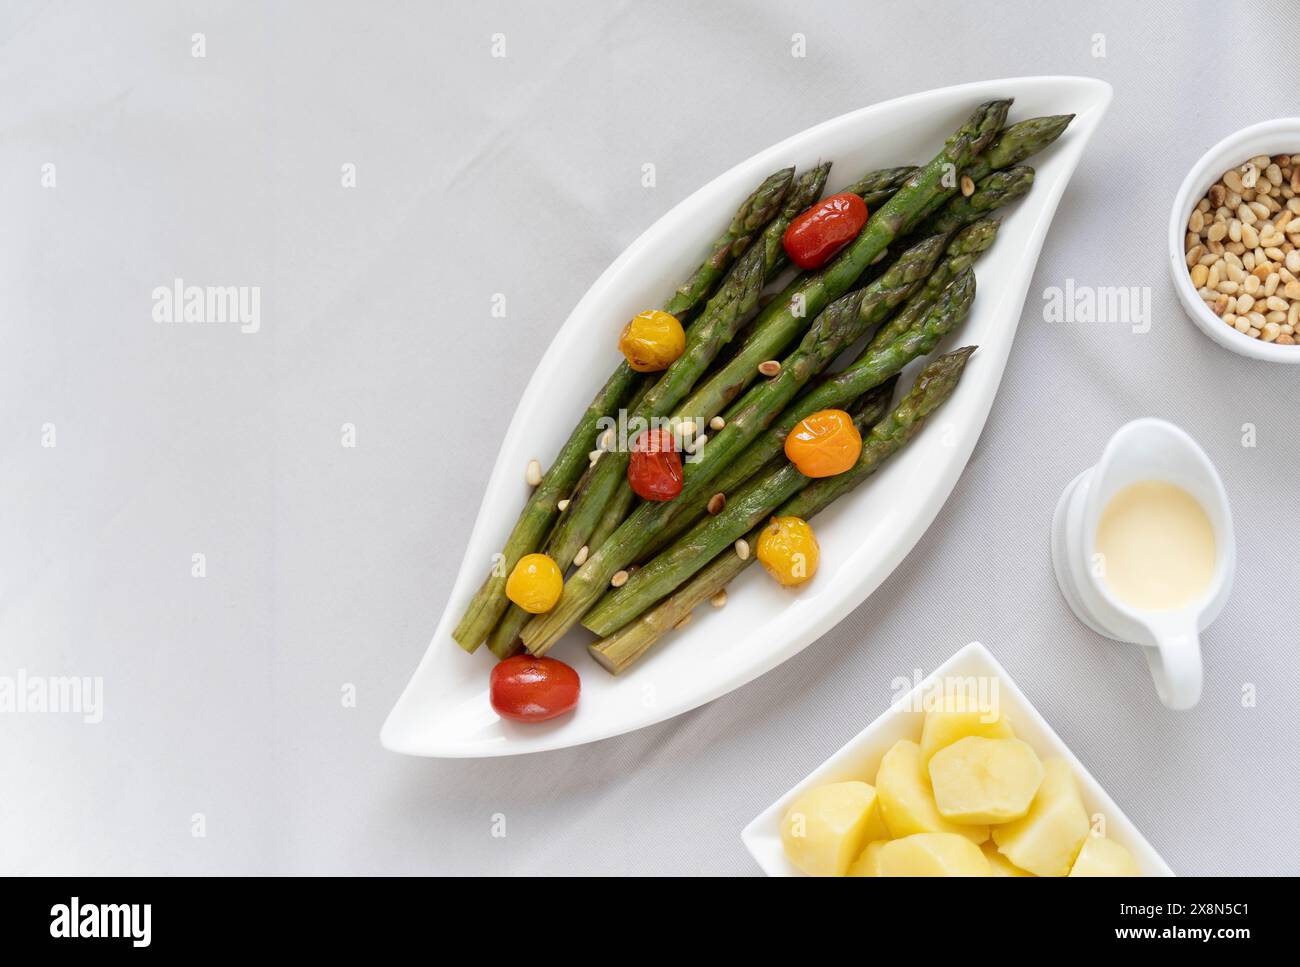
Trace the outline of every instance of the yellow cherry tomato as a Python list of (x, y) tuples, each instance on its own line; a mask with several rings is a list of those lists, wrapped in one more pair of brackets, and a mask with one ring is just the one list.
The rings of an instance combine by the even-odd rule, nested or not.
[(507, 598), (529, 613), (539, 614), (551, 611), (563, 592), (563, 575), (556, 563), (545, 554), (533, 553), (520, 558), (508, 578), (506, 586)]
[(819, 561), (819, 547), (811, 526), (803, 519), (791, 515), (772, 519), (764, 528), (758, 540), (756, 552), (757, 558), (771, 576), (784, 586), (791, 587), (803, 584), (815, 575)]
[(664, 370), (683, 353), (685, 346), (685, 333), (679, 321), (671, 314), (658, 310), (650, 310), (633, 317), (623, 329), (619, 342), (619, 348), (627, 360), (630, 367), (639, 372), (654, 372)]
[(849, 413), (838, 409), (829, 409), (816, 412), (803, 419), (787, 435), (784, 446), (786, 457), (804, 475), (815, 479), (837, 475), (853, 467), (861, 453), (862, 438)]

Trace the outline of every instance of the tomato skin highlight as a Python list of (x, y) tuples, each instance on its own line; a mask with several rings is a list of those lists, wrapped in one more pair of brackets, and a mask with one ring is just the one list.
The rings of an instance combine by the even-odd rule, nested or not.
[(493, 668), (490, 678), (490, 703), (499, 716), (515, 721), (526, 722), (538, 722), (548, 720), (571, 711), (579, 700), (581, 685), (577, 671), (565, 663), (554, 658), (518, 655), (500, 662)]
[(644, 499), (655, 501), (668, 501), (678, 496), (683, 488), (682, 461), (671, 432), (665, 429), (643, 431), (633, 441), (628, 466), (627, 479), (634, 492)]
[(862, 450), (862, 438), (849, 413), (838, 409), (829, 409), (816, 412), (804, 418), (787, 435), (784, 445), (785, 455), (801, 474), (814, 479), (837, 475), (853, 468)]
[(842, 193), (824, 199), (794, 219), (788, 227), (783, 237), (783, 245), (792, 262), (803, 269), (819, 268), (857, 236), (867, 221), (869, 214), (867, 206), (861, 197), (851, 193)]

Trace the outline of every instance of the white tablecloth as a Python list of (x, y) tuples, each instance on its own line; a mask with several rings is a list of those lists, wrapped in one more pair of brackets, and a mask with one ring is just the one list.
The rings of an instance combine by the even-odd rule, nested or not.
[[(1300, 873), (1295, 757), (1300, 631), (1296, 605), (1297, 373), (1227, 354), (1198, 333), (1178, 310), (1163, 263), (1167, 207), (1186, 169), (1213, 142), (1244, 124), (1287, 113), (1300, 63), (1290, 4), (931, 3), (908, 10), (889, 3), (681, 3), (6, 4), (0, 13), (4, 82), (0, 87), (0, 326), (0, 676), (101, 676), (104, 721), (30, 711), (0, 714), (0, 870), (29, 872), (754, 873), (737, 835), (748, 820), (887, 706), (893, 676), (931, 669), (969, 640), (983, 641), (1171, 865), (1181, 873)], [(531, 368), (584, 288), (646, 225), (711, 177), (768, 144), (843, 111), (918, 90), (1001, 75), (1093, 74), (1115, 85), (1115, 103), (1064, 197), (1042, 255), (999, 396), (974, 457), (939, 520), (889, 581), (830, 635), (750, 686), (680, 718), (593, 746), (503, 761), (425, 761), (383, 752), (378, 727), (420, 655), (448, 594), (498, 443)], [(1057, 495), (1123, 421), (1161, 415), (1190, 430), (1217, 463), (1234, 502), (1240, 557), (1234, 596), (1204, 640), (1206, 692), (1194, 712), (1159, 707), (1141, 654), (1085, 631), (1059, 598), (1048, 562), (1048, 523)], [(1043, 322), (1043, 291), (1072, 277), (1078, 284), (1151, 286), (1153, 326)], [(153, 289), (186, 284), (260, 286), (260, 327), (155, 322)], [(1262, 79), (1241, 58), (1263, 42), (1272, 70)], [(656, 165), (657, 186), (641, 187), (644, 163)], [(506, 318), (492, 315), (494, 293), (506, 294)]]

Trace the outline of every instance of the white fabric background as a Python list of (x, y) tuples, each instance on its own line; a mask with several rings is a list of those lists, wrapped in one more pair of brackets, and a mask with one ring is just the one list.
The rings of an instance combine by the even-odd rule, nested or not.
[[(1167, 208), (1186, 169), (1213, 142), (1244, 124), (1293, 112), (1298, 52), (1293, 4), (930, 3), (681, 3), (645, 4), (133, 3), (11, 4), (0, 10), (0, 319), (0, 673), (103, 675), (106, 721), (94, 727), (60, 715), (0, 716), (0, 870), (29, 872), (754, 873), (737, 833), (750, 818), (887, 706), (893, 676), (932, 668), (969, 640), (983, 641), (1173, 867), (1181, 873), (1300, 873), (1297, 770), (1296, 378), (1300, 371), (1251, 362), (1214, 347), (1179, 312), (1163, 266)], [(424, 648), (448, 592), (498, 443), (531, 368), (569, 309), (604, 266), (652, 220), (735, 161), (815, 122), (881, 99), (972, 79), (1033, 73), (1091, 73), (1115, 85), (1115, 103), (1065, 196), (1044, 249), (1000, 394), (974, 457), (940, 518), (895, 575), (832, 634), (748, 687), (671, 722), (591, 746), (514, 760), (424, 762), (383, 752), (377, 729)], [(1084, 631), (1059, 599), (1050, 570), (1046, 529), (1058, 492), (1124, 420), (1150, 413), (1185, 426), (1216, 460), (1232, 497), (1241, 547), (1235, 594), (1205, 639), (1206, 693), (1194, 712), (1159, 708), (1141, 655)], [(149, 291), (179, 276), (194, 284), (261, 285), (262, 331), (154, 324)], [(1042, 291), (1071, 277), (1080, 284), (1151, 286), (1154, 328), (1043, 323)], [(1261, 79), (1238, 58), (1259, 47), (1273, 69)], [(491, 318), (492, 293), (508, 294), (508, 319)], [(340, 188), (340, 165), (357, 164), (358, 188)], [(643, 162), (657, 164), (658, 187), (639, 186)], [(507, 58), (488, 56), (494, 32), (506, 34)], [(207, 554), (208, 577), (190, 577), (193, 553)], [(341, 424), (356, 424), (358, 447), (340, 446)], [(807, 35), (807, 58), (790, 56), (792, 33)], [(40, 447), (42, 424), (56, 424), (58, 447)], [(57, 188), (40, 187), (44, 163), (57, 165)], [(194, 32), (206, 33), (207, 57), (190, 56)], [(341, 707), (344, 683), (356, 684), (358, 707)], [(1243, 423), (1257, 426), (1258, 446), (1241, 446)], [(205, 815), (207, 837), (191, 836), (193, 814)], [(499, 812), (509, 835), (490, 835)]]

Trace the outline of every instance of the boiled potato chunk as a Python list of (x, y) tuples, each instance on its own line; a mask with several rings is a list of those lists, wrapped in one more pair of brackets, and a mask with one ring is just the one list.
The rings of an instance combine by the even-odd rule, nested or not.
[(995, 824), (1008, 822), (1025, 815), (1043, 778), (1043, 767), (1032, 747), (1018, 739), (992, 739), (975, 736), (967, 736), (937, 751), (929, 761), (929, 771), (938, 811), (945, 819), (964, 824)]
[(964, 836), (950, 833), (918, 833), (884, 843), (879, 852), (879, 875), (900, 877), (937, 876), (991, 876), (990, 866), (981, 849)]
[(877, 775), (876, 788), (884, 821), (890, 836), (895, 839), (919, 833), (951, 833), (961, 835), (977, 845), (988, 838), (989, 831), (987, 825), (960, 825), (944, 818), (938, 811), (928, 775), (922, 763), (920, 745), (908, 740), (900, 740), (884, 755)]
[(1089, 821), (1070, 767), (1064, 759), (1050, 758), (1043, 761), (1044, 776), (1028, 812), (1024, 817), (993, 829), (993, 838), (999, 849), (1015, 866), (1040, 876), (1066, 876), (1090, 831)]
[(1090, 835), (1085, 841), (1069, 873), (1070, 877), (1099, 876), (1141, 876), (1140, 871), (1132, 854), (1122, 845), (1106, 838)]
[(883, 838), (887, 835), (880, 813), (876, 790), (866, 782), (849, 781), (820, 786), (804, 792), (791, 804), (782, 821), (781, 832), (786, 855), (796, 867), (811, 876), (845, 876), (850, 864), (858, 857), (869, 840)]
[(1013, 730), (1000, 711), (995, 712), (989, 703), (979, 703), (975, 698), (958, 693), (947, 693), (936, 697), (934, 706), (927, 711), (921, 738), (922, 760), (927, 765), (935, 752), (969, 735), (995, 739), (1016, 737)]
[(1033, 874), (1018, 868), (999, 852), (995, 844), (990, 841), (983, 844), (981, 848), (990, 866), (991, 871), (990, 875), (997, 877), (1033, 877)]
[(880, 852), (887, 840), (876, 840), (868, 843), (862, 853), (849, 868), (848, 875), (860, 877), (880, 877), (879, 864)]

